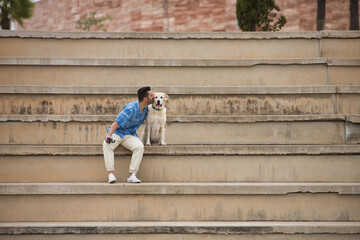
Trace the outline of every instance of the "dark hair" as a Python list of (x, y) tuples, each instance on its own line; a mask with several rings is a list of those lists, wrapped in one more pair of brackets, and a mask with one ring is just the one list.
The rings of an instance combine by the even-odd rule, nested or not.
[(148, 86), (144, 87), (143, 87), (138, 90), (137, 95), (138, 93), (138, 98), (140, 102), (143, 101), (144, 98), (148, 96), (148, 91), (149, 91), (152, 89)]

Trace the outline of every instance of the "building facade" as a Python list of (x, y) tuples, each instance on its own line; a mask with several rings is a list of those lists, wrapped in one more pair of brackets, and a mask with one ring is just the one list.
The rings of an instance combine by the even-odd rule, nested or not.
[[(117, 0), (64, 0), (60, 1), (54, 0), (40, 0), (35, 3), (34, 16), (30, 19), (24, 21), (24, 28), (15, 23), (15, 30), (69, 31), (79, 31), (76, 27), (76, 22), (83, 14), (97, 11), (96, 18), (103, 17), (107, 15), (111, 16), (112, 20), (105, 21), (104, 29), (110, 32), (163, 32), (167, 31), (174, 32), (229, 32), (238, 31), (235, 9), (236, 0)], [(284, 28), (280, 31), (316, 31), (317, 0), (276, 0), (281, 10), (281, 14), (285, 15), (288, 21)], [(348, 30), (350, 25), (350, 0), (326, 0), (326, 9), (325, 30)]]

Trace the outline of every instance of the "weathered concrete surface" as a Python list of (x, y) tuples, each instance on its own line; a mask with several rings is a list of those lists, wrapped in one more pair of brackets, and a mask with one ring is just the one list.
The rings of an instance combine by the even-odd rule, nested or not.
[(360, 195), (360, 183), (144, 183), (135, 185), (130, 183), (115, 184), (101, 183), (10, 183), (4, 183), (0, 185), (0, 195), (70, 195), (135, 195), (283, 195), (297, 193), (334, 193), (342, 195)]
[[(167, 123), (166, 132), (166, 142), (169, 144), (346, 144), (345, 127), (345, 122), (333, 122), (323, 121), (313, 122), (309, 122), (271, 122), (249, 123), (201, 123), (197, 122), (191, 123)], [(87, 123), (71, 122), (67, 123), (57, 122), (35, 122), (31, 123), (11, 122), (0, 122), (0, 132), (2, 132), (0, 139), (0, 144), (46, 144), (50, 145), (57, 144), (102, 144), (107, 129), (111, 124), (111, 122), (103, 122)], [(142, 133), (142, 126), (137, 132), (140, 137)]]
[(338, 113), (343, 114), (349, 113), (354, 112), (352, 113), (360, 112), (360, 94), (339, 94), (337, 98), (337, 102), (338, 106), (337, 105), (338, 111)]
[(360, 43), (359, 39), (322, 39), (320, 45), (321, 43), (321, 55), (322, 57), (331, 58), (359, 58), (360, 56)]
[(360, 115), (348, 115), (346, 118), (348, 122), (356, 123), (360, 123)]
[[(99, 39), (64, 39), (60, 40), (56, 39), (44, 39), (4, 38), (0, 38), (0, 51), (2, 57), (39, 57), (86, 58), (107, 58), (130, 59), (147, 59), (151, 58), (160, 59), (208, 59), (243, 58), (315, 58), (319, 57), (319, 49), (318, 40), (314, 39), (291, 39), (243, 40), (199, 39), (178, 40), (166, 39), (135, 39), (127, 40)], [(354, 50), (351, 55), (345, 54), (342, 57), (354, 56)], [(341, 44), (345, 43), (349, 40), (339, 40)], [(360, 39), (352, 39), (352, 41), (357, 43)]]
[[(218, 155), (225, 156), (254, 156), (263, 155), (267, 156), (290, 155), (359, 155), (360, 151), (360, 145), (277, 145), (202, 145), (178, 145), (156, 146), (145, 146), (145, 155), (176, 156), (210, 156)], [(102, 148), (100, 144), (77, 145), (12, 145), (0, 145), (0, 155), (5, 156), (30, 156), (32, 155), (41, 156), (103, 156)], [(115, 150), (115, 155), (118, 156), (130, 155), (131, 152), (120, 147)]]
[[(360, 155), (315, 155), (311, 156), (303, 155), (298, 156), (294, 155), (286, 156), (281, 155), (273, 156), (266, 155), (256, 156), (231, 156), (227, 155), (207, 156), (190, 155), (186, 156), (169, 156), (164, 154), (149, 155), (147, 148), (143, 159), (138, 176), (143, 182), (315, 182), (360, 182)], [(0, 156), (0, 182), (14, 183), (51, 182), (96, 182), (103, 183), (107, 181), (107, 176), (103, 156), (55, 156), (49, 155), (42, 156)], [(119, 183), (125, 183), (131, 158), (129, 154), (125, 156), (115, 156), (115, 174)], [(99, 155), (101, 150), (99, 145)]]
[[(89, 64), (91, 67), (57, 66), (0, 66), (0, 85), (53, 85), (134, 86), (154, 84), (160, 86), (210, 86), (339, 85), (359, 85), (358, 58), (359, 33), (333, 33), (323, 32), (288, 34), (192, 34), (138, 34), (99, 34), (83, 33), (84, 40), (77, 34), (51, 33), (47, 36), (35, 33), (12, 33), (1, 31), (0, 38), (0, 51), (24, 57), (16, 45), (7, 44), (10, 38), (1, 38), (2, 34), (18, 35), (14, 42), (26, 47), (28, 53), (38, 57), (48, 57), (46, 51), (56, 57), (73, 57), (73, 53), (85, 58), (159, 58), (159, 60), (77, 60), (55, 59), (39, 60), (39, 64)], [(61, 199), (55, 199), (48, 195), (22, 195), (17, 199), (12, 195), (0, 197), (0, 208), (6, 209), (3, 216), (18, 217), (13, 212), (21, 212), (20, 219), (40, 220), (59, 216), (63, 221), (74, 220), (97, 220), (104, 221), (124, 219), (129, 220), (195, 219), (210, 220), (294, 220), (303, 221), (312, 220), (359, 221), (359, 195), (335, 195), (337, 183), (320, 193), (288, 194), (279, 200), (274, 194), (267, 199), (262, 195), (232, 195), (249, 190), (238, 186), (233, 190), (229, 185), (216, 189), (231, 198), (226, 199), (221, 195), (198, 195), (200, 190), (204, 193), (213, 193), (214, 189), (183, 185), (175, 187), (156, 185), (157, 192), (176, 193), (198, 193), (194, 195), (170, 195), (164, 200), (157, 195), (113, 195), (58, 195)], [(359, 182), (358, 145), (342, 146), (339, 152), (336, 146), (271, 146), (248, 146), (240, 148), (218, 145), (214, 147), (182, 146), (171, 146), (147, 148), (139, 177), (144, 181), (183, 181), (183, 177), (188, 181), (279, 181), (308, 181)], [(234, 134), (229, 136), (238, 142), (236, 131), (246, 132), (240, 138), (250, 138), (250, 132), (262, 141), (261, 137), (272, 135), (287, 143), (289, 137), (320, 136), (330, 142), (333, 133), (340, 133), (336, 138), (342, 139), (341, 143), (355, 144), (359, 142), (358, 125), (358, 116), (345, 116), (360, 113), (357, 106), (359, 91), (353, 88), (351, 92), (336, 88), (333, 92), (295, 93), (293, 98), (282, 98), (286, 93), (241, 93), (245, 96), (236, 102), (230, 93), (225, 99), (247, 108), (229, 108), (222, 110), (224, 103), (223, 94), (215, 101), (219, 110), (210, 109), (215, 114), (321, 114), (302, 118), (295, 116), (232, 117), (206, 118), (174, 116), (169, 118), (169, 134), (186, 140), (193, 137), (178, 126), (183, 125), (202, 126), (190, 128), (194, 132), (199, 129), (205, 136), (213, 124), (221, 122), (220, 127)], [(109, 104), (104, 99), (114, 102), (117, 95), (110, 96), (106, 93), (96, 100), (86, 92), (78, 96), (81, 103), (78, 107), (72, 108), (76, 103), (70, 94), (62, 95), (62, 99), (48, 93), (42, 96), (34, 95), (30, 106), (27, 98), (19, 98), (19, 112), (30, 117), (17, 119), (5, 124), (24, 125), (12, 132), (35, 138), (32, 144), (39, 140), (35, 136), (50, 134), (51, 139), (38, 144), (67, 143), (68, 139), (63, 136), (58, 137), (55, 132), (65, 133), (76, 139), (70, 132), (83, 135), (78, 143), (94, 143), (90, 135), (102, 139), (105, 129), (98, 129), (93, 122), (99, 116), (92, 116), (90, 121), (81, 114), (102, 115), (101, 125), (108, 124), (112, 120), (103, 116), (119, 114), (118, 106)], [(10, 178), (19, 172), (29, 182), (40, 178), (63, 181), (65, 176), (68, 182), (78, 181), (107, 181), (100, 145), (94, 146), (24, 146), (2, 146), (0, 177)], [(327, 233), (336, 228), (329, 227), (320, 234), (298, 235), (265, 235), (235, 235), (236, 239), (248, 238), (257, 239), (271, 239), (333, 238)], [(175, 104), (181, 104), (181, 97), (186, 97), (191, 111), (199, 107), (208, 110), (206, 105), (196, 105), (197, 102), (210, 102), (210, 95), (194, 93), (190, 96), (175, 96), (168, 105), (178, 114)], [(130, 158), (128, 151), (118, 150), (116, 154), (117, 178), (124, 182)], [(214, 58), (289, 58), (298, 55), (315, 59), (285, 61), (277, 59), (265, 60), (218, 61)], [(45, 113), (54, 115), (64, 110), (71, 117), (59, 116), (43, 124), (40, 131), (25, 129), (36, 121), (47, 121)], [(135, 239), (166, 238), (157, 234), (150, 236), (145, 234), (125, 237)], [(205, 61), (185, 60), (164, 61), (160, 58), (190, 58), (209, 58)], [(65, 44), (57, 54), (52, 47), (53, 38)], [(101, 40), (102, 50), (96, 47), (88, 51), (84, 50), (89, 42), (97, 44)], [(255, 51), (266, 37), (268, 50)], [(37, 47), (27, 48), (28, 40), (35, 44), (42, 42), (43, 51)], [(9, 155), (19, 154), (24, 156), (7, 156), (6, 151), (13, 147), (19, 147)], [(275, 121), (285, 127), (285, 134), (276, 126), (270, 125)], [(215, 42), (223, 45), (212, 51), (207, 50)], [(291, 38), (300, 45), (293, 48), (286, 38)], [(97, 190), (108, 190), (108, 184), (97, 185)], [(146, 192), (146, 185), (137, 185), (139, 193)], [(314, 190), (294, 188), (291, 191), (310, 192)], [(350, 238), (355, 235), (335, 235), (340, 239)], [(69, 191), (62, 184), (56, 191)], [(126, 95), (122, 103), (126, 104), (132, 95)], [(42, 190), (33, 185), (30, 193)], [(116, 193), (120, 191), (118, 183), (113, 188)], [(39, 114), (41, 119), (31, 118), (33, 114)], [(230, 126), (244, 123), (239, 129)], [(208, 239), (214, 239), (216, 235), (207, 234)], [(323, 116), (336, 113), (343, 116)], [(316, 59), (318, 57), (335, 58), (339, 59)], [(27, 154), (39, 154), (43, 156), (26, 156)], [(332, 156), (340, 152), (348, 155)], [(135, 46), (139, 41), (144, 48)], [(268, 94), (263, 99), (258, 94)], [(298, 227), (293, 233), (302, 232)], [(318, 143), (320, 139), (309, 139)], [(185, 236), (193, 239), (199, 236)], [(291, 49), (286, 56), (286, 48)], [(105, 67), (92, 67), (98, 64)], [(310, 65), (291, 65), (305, 63)], [(73, 47), (81, 42), (82, 46)], [(77, 185), (70, 184), (72, 189)], [(282, 189), (283, 194), (289, 191)], [(340, 58), (356, 58), (350, 60)]]
[[(243, 86), (239, 87), (231, 86), (194, 86), (190, 87), (186, 86), (153, 86), (153, 92), (165, 92), (172, 95), (233, 95), (237, 94), (244, 95), (242, 94), (251, 95), (261, 95), (266, 94), (270, 95), (283, 94), (319, 94), (342, 93), (344, 94), (349, 93), (360, 93), (360, 86), (330, 86), (323, 85), (319, 86)], [(45, 94), (52, 95), (56, 94), (95, 95), (132, 95), (136, 100), (136, 92), (141, 86), (64, 86), (54, 85), (50, 86), (32, 85), (18, 86), (10, 85), (12, 86), (2, 85), (0, 88), (0, 93), (11, 94)]]
[(360, 233), (360, 227), (358, 222), (266, 222), (257, 221), (255, 222), (227, 222), (217, 221), (213, 222), (209, 221), (203, 222), (167, 222), (169, 221), (157, 222), (147, 221), (145, 222), (140, 221), (136, 222), (50, 222), (46, 223), (42, 222), (8, 222), (0, 223), (0, 234), (12, 234), (16, 235), (31, 234), (87, 234), (91, 233), (102, 234), (122, 234), (126, 233), (147, 234), (171, 233), (174, 234), (212, 234), (221, 235), (225, 234), (229, 236), (233, 234), (272, 234), (276, 233), (280, 234), (322, 234), (326, 233), (347, 234), (353, 234)]
[(327, 60), (326, 58), (326, 63), (330, 66), (356, 66), (358, 67), (360, 63), (360, 59), (342, 58), (328, 58)]
[(75, 194), (65, 195), (0, 195), (0, 221), (10, 222), (15, 221), (360, 221), (359, 207), (360, 201), (360, 195), (339, 195), (335, 193), (320, 193), (316, 194), (306, 193), (295, 193), (284, 195), (178, 195), (79, 195)]
[[(166, 240), (170, 239), (175, 240), (246, 240), (250, 239), (257, 240), (310, 240), (358, 240), (358, 234), (339, 234), (335, 233), (329, 234), (326, 233), (322, 234), (256, 234), (242, 233), (238, 235), (234, 234), (233, 235), (223, 234), (184, 234), (152, 234), (127, 234), (121, 235), (121, 239), (128, 240)], [(59, 240), (57, 239), (74, 240), (80, 240), (84, 239), (89, 240), (96, 240), (100, 239), (109, 240), (119, 240), (119, 234), (75, 234), (45, 235), (41, 233), (36, 234), (26, 235), (0, 235), (0, 240), (6, 240), (10, 239), (19, 240), (31, 240), (35, 239), (37, 240), (50, 239)], [(171, 231), (176, 231), (172, 228), (170, 228)], [(225, 231), (222, 227), (220, 231)], [(246, 232), (249, 229), (249, 228), (246, 228)], [(42, 229), (37, 230), (42, 232)]]
[(360, 85), (360, 68), (355, 66), (347, 66), (349, 67), (341, 66), (329, 66), (328, 71), (329, 84), (332, 85)]
[[(37, 38), (52, 39), (50, 38), (59, 39), (228, 39), (241, 39), (262, 38), (266, 39), (271, 38), (319, 38), (323, 35), (318, 32), (307, 32), (281, 33), (283, 32), (275, 33), (236, 33), (155, 33), (151, 32), (147, 33), (125, 32), (126, 33), (102, 32), (72, 32), (40, 31), (1, 31), (0, 37), (5, 38)], [(344, 34), (348, 35), (347, 31), (342, 31), (341, 37)], [(359, 34), (351, 36), (357, 38)], [(333, 34), (330, 32), (326, 34)]]
[(92, 67), (70, 66), (65, 67), (59, 66), (11, 66), (0, 66), (0, 83), (3, 85), (78, 85), (101, 86), (140, 86), (144, 85), (159, 86), (250, 86), (293, 85), (327, 85), (327, 75), (326, 66), (322, 65), (285, 65), (279, 66), (263, 65), (259, 65), (251, 67), (181, 67), (181, 71), (178, 67)]
[[(277, 145), (202, 145), (178, 145), (156, 146), (145, 146), (145, 155), (180, 156), (212, 156), (216, 155), (227, 156), (253, 156), (264, 155), (268, 156), (287, 155), (347, 155), (352, 154), (357, 156), (360, 152), (360, 145)], [(79, 145), (17, 145), (11, 144), (13, 145), (0, 145), (0, 155), (5, 156), (29, 156), (33, 155), (40, 156), (102, 156), (103, 154), (101, 145), (97, 144)], [(130, 151), (126, 150), (123, 148), (117, 148), (114, 155), (119, 156), (130, 155)]]
[(325, 30), (314, 32), (315, 31), (303, 32), (228, 32), (224, 33), (220, 32), (204, 33), (178, 32), (173, 33), (173, 32), (128, 32), (68, 32), (46, 31), (0, 31), (0, 38), (28, 38), (51, 39), (312, 39), (333, 38), (337, 39), (350, 38), (360, 38), (360, 35), (358, 31), (329, 31)]
[(126, 58), (130, 59), (143, 58), (174, 58), (179, 59), (186, 58), (190, 59), (199, 58), (282, 58), (312, 58), (316, 57), (337, 58), (359, 58), (360, 54), (358, 50), (360, 42), (358, 33), (345, 31), (337, 32), (320, 32), (280, 33), (156, 33), (109, 33), (41, 32), (11, 31), (1, 31), (0, 36), (0, 50), (3, 56), (26, 57), (45, 57), (50, 56), (54, 57), (113, 58)]
[[(188, 122), (227, 123), (244, 123), (267, 122), (288, 122), (311, 121), (343, 121), (355, 123), (360, 123), (360, 114), (348, 115), (333, 114), (329, 115), (167, 115), (167, 122), (181, 122), (183, 123)], [(0, 122), (6, 122), (10, 121), (21, 122), (103, 122), (101, 121), (112, 122), (119, 115), (0, 115)]]
[(360, 86), (354, 86), (348, 85), (350, 86), (336, 86), (336, 92), (339, 93), (350, 93), (348, 94), (352, 93), (356, 94), (360, 93)]
[[(120, 239), (129, 240), (166, 240), (170, 239), (175, 240), (246, 240), (250, 239), (257, 240), (286, 240), (290, 239), (295, 240), (336, 240), (340, 239), (345, 240), (358, 240), (358, 234), (295, 234), (245, 234), (242, 233), (238, 235), (218, 234), (219, 235), (211, 234), (132, 234), (122, 235)], [(51, 239), (58, 240), (56, 239), (77, 240), (85, 239), (88, 240), (96, 240), (100, 239), (109, 240), (119, 240), (119, 234), (80, 234), (82, 235), (75, 234), (53, 235), (45, 235), (33, 234), (31, 235), (0, 235), (1, 240), (5, 239), (24, 240), (30, 240), (37, 239), (35, 240)]]
[(350, 144), (360, 144), (360, 124), (347, 123), (346, 126), (346, 135), (347, 143)]
[(286, 123), (275, 123), (255, 123), (233, 124), (220, 123), (215, 125), (208, 123), (194, 123), (186, 124), (176, 123), (168, 124), (167, 129), (167, 142), (175, 144), (210, 144), (214, 143), (219, 144), (342, 144), (344, 136), (343, 131), (344, 127), (342, 123), (331, 122), (308, 122)]
[(32, 58), (28, 57), (0, 57), (0, 65), (4, 65), (47, 66), (91, 66), (95, 67), (100, 66), (105, 67), (136, 67), (140, 66), (147, 67), (249, 67), (259, 65), (317, 65), (342, 66), (360, 66), (360, 59), (351, 59), (345, 58), (340, 59), (336, 58), (331, 59), (321, 58), (254, 58), (218, 59), (220, 58), (212, 59), (160, 59), (156, 58), (152, 59), (130, 59), (108, 58), (65, 58), (43, 57), (36, 57)]
[[(277, 115), (332, 114), (337, 113), (335, 108), (339, 108), (341, 114), (360, 114), (360, 107), (355, 105), (353, 101), (359, 98), (357, 94), (346, 94), (338, 100), (335, 98), (336, 94), (294, 94), (239, 94), (227, 95), (220, 94), (198, 95), (173, 95), (169, 94), (169, 100), (166, 105), (168, 115)], [(3, 104), (0, 107), (0, 114), (5, 115), (118, 115), (125, 105), (136, 100), (136, 96), (130, 95), (114, 95), (62, 94), (0, 94), (0, 100)]]

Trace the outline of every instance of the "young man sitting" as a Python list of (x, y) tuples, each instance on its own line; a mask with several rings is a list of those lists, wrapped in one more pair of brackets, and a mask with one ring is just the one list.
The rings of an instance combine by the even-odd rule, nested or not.
[(109, 128), (103, 144), (103, 149), (105, 164), (107, 170), (109, 174), (108, 182), (111, 183), (117, 182), (114, 173), (114, 150), (120, 145), (128, 149), (133, 152), (129, 169), (130, 175), (127, 179), (127, 182), (132, 183), (140, 183), (141, 181), (136, 177), (143, 155), (144, 149), (144, 145), (138, 137), (136, 131), (142, 124), (146, 118), (148, 110), (148, 105), (153, 103), (154, 97), (150, 87), (143, 87), (138, 90), (138, 100), (130, 103), (125, 106), (114, 122)]

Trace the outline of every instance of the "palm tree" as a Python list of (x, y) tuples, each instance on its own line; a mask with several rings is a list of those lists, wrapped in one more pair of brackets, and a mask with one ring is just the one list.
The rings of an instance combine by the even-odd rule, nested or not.
[(31, 17), (33, 13), (34, 5), (30, 0), (0, 0), (0, 11), (1, 28), (4, 29), (10, 29), (10, 20), (14, 20), (18, 22), (22, 27), (23, 25), (23, 19), (27, 19)]
[(326, 4), (326, 0), (317, 0), (317, 31), (319, 31), (324, 30), (325, 22)]
[(359, 30), (359, 22), (358, 5), (358, 0), (350, 0), (350, 30)]

